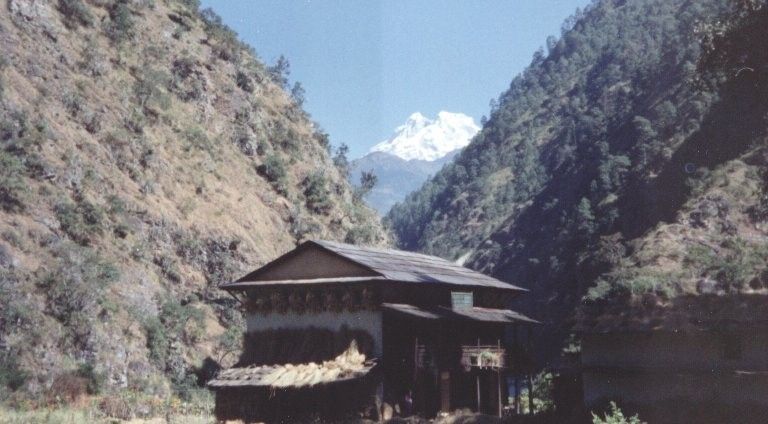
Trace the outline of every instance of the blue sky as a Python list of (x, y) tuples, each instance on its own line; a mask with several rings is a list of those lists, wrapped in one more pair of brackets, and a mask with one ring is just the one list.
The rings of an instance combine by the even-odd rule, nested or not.
[(371, 146), (389, 137), (395, 127), (403, 123), (411, 113), (418, 111), (433, 119), (440, 110), (466, 113), (479, 123), (480, 117), (488, 113), (489, 100), (498, 96), (530, 61), (535, 50), (544, 45), (547, 35), (559, 35), (561, 22), (579, 7), (584, 7), (589, 0), (251, 0), (202, 0), (203, 7), (211, 7), (248, 43), (253, 46), (263, 61), (270, 65), (282, 53), (291, 63), (291, 81), (300, 81), (306, 90), (305, 108), (330, 135), (333, 145), (344, 143), (350, 146), (350, 156), (356, 158), (366, 153)]

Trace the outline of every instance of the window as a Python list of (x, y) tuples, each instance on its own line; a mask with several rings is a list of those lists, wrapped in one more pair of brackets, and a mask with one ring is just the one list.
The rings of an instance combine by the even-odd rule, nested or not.
[(451, 292), (451, 304), (453, 309), (469, 308), (473, 307), (473, 292)]

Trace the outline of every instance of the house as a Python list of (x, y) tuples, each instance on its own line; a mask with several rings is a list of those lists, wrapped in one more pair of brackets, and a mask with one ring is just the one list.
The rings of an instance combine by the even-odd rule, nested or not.
[(759, 423), (768, 422), (768, 298), (763, 294), (729, 294), (725, 295), (687, 295), (660, 302), (651, 296), (620, 305), (603, 307), (598, 311), (585, 311), (578, 324), (581, 335), (581, 366), (585, 407), (589, 410), (597, 410), (614, 400), (626, 411), (637, 412), (644, 421), (675, 423)]
[[(404, 414), (411, 412), (427, 416), (462, 408), (498, 415), (508, 402), (510, 379), (518, 389), (523, 372), (517, 367), (531, 337), (525, 329), (537, 322), (504, 307), (526, 290), (436, 257), (401, 251), (369, 248), (325, 241), (307, 241), (274, 261), (221, 288), (236, 297), (245, 306), (247, 325), (243, 353), (237, 366), (221, 372), (209, 385), (216, 393), (216, 414), (219, 419), (278, 421), (311, 414), (327, 417), (357, 411), (376, 417), (385, 403)], [(506, 344), (505, 335), (513, 340)]]

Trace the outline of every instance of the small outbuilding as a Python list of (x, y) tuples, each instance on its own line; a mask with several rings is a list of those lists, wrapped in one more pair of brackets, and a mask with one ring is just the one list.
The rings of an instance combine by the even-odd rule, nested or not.
[(523, 289), (436, 257), (394, 250), (363, 247), (325, 241), (308, 241), (263, 267), (221, 287), (237, 298), (245, 306), (247, 326), (242, 357), (235, 367), (224, 370), (208, 384), (216, 393), (216, 414), (219, 419), (241, 419), (247, 421), (290, 421), (302, 416), (338, 417), (359, 414), (375, 418), (386, 408), (402, 415), (417, 414), (428, 417), (462, 408), (500, 416), (508, 402), (510, 386), (518, 388), (512, 393), (520, 393), (519, 382), (526, 379), (520, 366), (523, 355), (530, 355), (528, 327), (537, 321), (506, 308), (515, 297), (527, 292)]
[(641, 419), (648, 422), (687, 423), (768, 423), (768, 297), (763, 294), (727, 294), (723, 295), (688, 295), (662, 301), (652, 295), (613, 305), (601, 305), (583, 309), (577, 328), (581, 334), (581, 367), (584, 402), (587, 410), (600, 410), (610, 401), (616, 401), (627, 413), (639, 413)]

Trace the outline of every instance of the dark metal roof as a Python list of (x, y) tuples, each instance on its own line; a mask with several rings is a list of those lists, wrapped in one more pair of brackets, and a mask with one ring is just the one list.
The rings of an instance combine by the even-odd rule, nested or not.
[(366, 247), (327, 241), (310, 241), (324, 248), (368, 268), (389, 280), (396, 281), (422, 283), (441, 283), (468, 286), (474, 286), (493, 287), (503, 289), (525, 291), (525, 289), (501, 281), (457, 264), (438, 257), (404, 251)]
[(508, 323), (523, 323), (538, 324), (539, 322), (517, 312), (506, 309), (494, 309), (478, 307), (473, 307), (458, 309), (451, 309), (443, 306), (427, 307), (422, 307), (406, 304), (383, 303), (382, 307), (386, 310), (392, 311), (413, 317), (422, 319), (435, 320), (459, 320), (485, 322)]
[[(299, 251), (313, 247), (320, 248), (353, 262), (369, 270), (382, 280), (410, 283), (426, 283), (447, 284), (468, 287), (487, 287), (522, 292), (528, 291), (526, 289), (507, 283), (438, 257), (403, 251), (359, 246), (328, 241), (312, 240), (304, 243), (292, 251), (259, 269), (232, 283), (223, 284), (221, 288), (230, 289), (247, 286), (258, 286), (290, 284), (303, 284), (318, 283), (317, 279), (312, 279), (283, 281), (254, 279), (261, 271), (273, 266), (294, 255)], [(343, 282), (341, 277), (338, 282)]]

